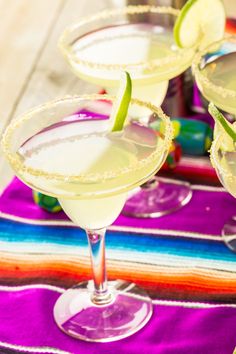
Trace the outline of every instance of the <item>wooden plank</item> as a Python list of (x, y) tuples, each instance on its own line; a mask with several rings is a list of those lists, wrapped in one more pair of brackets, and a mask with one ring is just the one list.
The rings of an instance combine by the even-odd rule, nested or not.
[(34, 72), (27, 86), (23, 96), (16, 109), (13, 116), (17, 116), (29, 108), (36, 105), (51, 99), (58, 98), (68, 94), (75, 94), (91, 92), (99, 89), (98, 88), (81, 80), (73, 74), (62, 56), (57, 46), (58, 39), (65, 27), (77, 21), (81, 18), (90, 14), (91, 13), (95, 13), (105, 8), (113, 6), (112, 5), (111, 1), (90, 1), (88, 7), (88, 1), (86, 0), (81, 1), (75, 0), (67, 0), (67, 1), (49, 38), (46, 46), (40, 57)]
[[(72, 73), (57, 47), (57, 43), (59, 36), (67, 25), (78, 20), (80, 18), (109, 7), (113, 7), (112, 0), (95, 1), (97, 0), (89, 0), (89, 7), (87, 0), (67, 0), (58, 18), (54, 23), (53, 29), (49, 35), (47, 42), (43, 49), (39, 53), (37, 60), (28, 80), (23, 89), (17, 103), (9, 116), (8, 121), (14, 117), (20, 114), (33, 106), (54, 98), (61, 97), (67, 94), (76, 94), (98, 90), (98, 88), (79, 79)], [(9, 181), (13, 174), (3, 157), (0, 157), (0, 175), (2, 175), (0, 182), (0, 190), (4, 188)]]
[(226, 9), (226, 13), (228, 17), (232, 17), (236, 18), (236, 2), (231, 0), (224, 0), (225, 7)]
[(51, 27), (57, 17), (64, 0), (11, 0), (0, 0), (0, 11), (1, 15), (0, 28), (0, 105), (1, 109), (0, 132), (11, 115), (17, 102), (18, 102), (39, 54), (44, 44)]

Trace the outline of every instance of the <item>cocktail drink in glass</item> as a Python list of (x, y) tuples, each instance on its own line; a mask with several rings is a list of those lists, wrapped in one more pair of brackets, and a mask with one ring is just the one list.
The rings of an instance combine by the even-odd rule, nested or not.
[[(213, 102), (216, 106), (224, 111), (232, 120), (236, 113), (236, 36), (228, 36), (220, 41), (213, 43), (209, 46), (197, 54), (193, 64), (193, 72), (195, 76), (198, 87), (205, 98), (209, 101)], [(217, 122), (214, 129), (215, 140), (212, 146), (211, 153), (211, 159), (216, 170), (220, 180), (226, 189), (234, 196), (236, 190), (235, 149), (235, 145), (232, 140), (226, 133), (222, 135), (222, 129)], [(222, 231), (222, 235), (226, 243), (230, 249), (236, 252), (236, 220), (234, 216), (230, 221), (225, 224)]]
[[(232, 196), (236, 198), (236, 145), (231, 140), (227, 143), (224, 135), (218, 134), (213, 143), (211, 149), (211, 160), (213, 167), (214, 167), (221, 182), (226, 189)], [(222, 232), (222, 236), (226, 244), (232, 251), (236, 252), (236, 218), (234, 215), (224, 226)]]
[[(59, 46), (65, 58), (76, 75), (85, 80), (105, 88), (106, 92), (113, 94), (117, 90), (121, 71), (125, 70), (130, 73), (133, 84), (133, 97), (149, 101), (158, 106), (162, 104), (167, 91), (168, 81), (186, 70), (191, 64), (195, 52), (193, 48), (183, 49), (178, 48), (173, 37), (173, 25), (180, 11), (169, 7), (146, 6), (130, 6), (118, 9), (104, 11), (84, 19), (65, 29), (59, 40)], [(177, 209), (189, 201), (192, 194), (188, 183), (164, 183), (155, 179), (148, 184), (137, 194), (130, 197), (123, 210), (125, 214), (141, 217), (159, 216)], [(129, 113), (134, 117), (145, 117), (149, 119), (149, 113), (145, 107), (133, 107)]]
[(229, 114), (236, 115), (236, 69), (235, 65), (236, 61), (236, 36), (227, 36), (219, 41), (213, 43), (203, 50), (197, 53), (192, 66), (194, 75), (195, 76), (198, 87), (203, 95), (207, 100), (212, 102), (219, 108)]
[[(54, 318), (59, 327), (69, 335), (88, 341), (108, 342), (126, 337), (136, 332), (148, 322), (152, 313), (152, 304), (148, 294), (134, 284), (119, 280), (114, 280), (107, 283), (105, 259), (105, 230), (118, 216), (124, 205), (128, 192), (151, 178), (164, 163), (170, 147), (172, 136), (172, 128), (170, 120), (159, 107), (135, 99), (131, 100), (130, 108), (146, 108), (152, 118), (149, 122), (146, 118), (131, 119), (130, 115), (126, 118), (125, 125), (121, 131), (111, 131), (109, 115), (114, 98), (106, 95), (94, 95), (70, 97), (50, 102), (31, 110), (10, 124), (3, 135), (2, 144), (3, 151), (10, 164), (19, 178), (33, 189), (58, 198), (65, 212), (74, 223), (86, 230), (88, 239), (93, 277), (93, 281), (84, 282), (64, 292), (59, 298), (54, 309)], [(161, 129), (157, 131), (153, 129), (154, 122), (160, 122)]]

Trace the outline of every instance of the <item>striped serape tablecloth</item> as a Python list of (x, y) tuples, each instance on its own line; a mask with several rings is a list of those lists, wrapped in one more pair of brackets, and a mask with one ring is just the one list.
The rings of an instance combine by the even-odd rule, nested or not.
[(0, 353), (59, 353), (86, 354), (115, 353), (128, 354), (145, 353), (176, 354), (232, 354), (236, 345), (236, 255), (225, 246), (220, 236), (223, 225), (236, 211), (236, 200), (220, 187), (193, 185), (193, 195), (190, 203), (175, 213), (154, 219), (137, 219), (120, 216), (113, 226), (109, 228), (106, 239), (106, 248), (108, 275), (110, 279), (120, 278), (133, 281), (146, 289), (152, 297), (154, 305), (154, 313), (149, 323), (142, 330), (130, 337), (116, 342), (100, 344), (89, 343), (70, 338), (59, 330), (53, 320), (53, 305), (62, 291), (80, 281), (90, 278), (90, 265), (86, 236), (82, 230), (73, 226), (63, 213), (53, 214), (47, 213), (34, 204), (31, 190), (15, 178), (0, 197), (0, 281)]

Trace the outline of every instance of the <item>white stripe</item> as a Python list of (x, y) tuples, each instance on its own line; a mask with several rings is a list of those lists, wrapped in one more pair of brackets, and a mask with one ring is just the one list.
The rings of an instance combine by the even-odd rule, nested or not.
[(228, 193), (224, 187), (206, 186), (208, 185), (193, 185), (190, 187), (194, 190), (210, 191), (211, 192), (223, 192)]
[[(197, 184), (191, 184), (190, 182), (186, 182), (190, 184), (191, 188), (191, 189), (196, 190), (208, 191), (217, 192), (225, 192), (227, 193), (226, 189), (223, 187), (205, 185)], [(176, 184), (181, 185), (181, 183), (187, 183), (185, 182), (180, 180), (167, 178), (165, 177), (158, 177), (158, 179), (164, 182)], [(194, 162), (195, 164), (195, 159)]]
[(204, 259), (196, 255), (193, 259), (191, 256), (187, 256), (173, 255), (160, 253), (160, 254), (148, 252), (148, 256), (144, 253), (140, 253), (133, 251), (125, 251), (121, 250), (109, 249), (109, 254), (108, 259), (116, 260), (121, 261), (125, 259), (132, 263), (143, 263), (145, 268), (145, 264), (149, 264), (157, 266), (172, 267), (176, 267), (177, 269), (181, 269), (185, 268), (186, 270), (194, 268), (233, 272), (236, 272), (236, 262), (230, 261), (223, 261), (211, 259)]
[[(170, 230), (156, 228), (154, 229), (150, 228), (146, 228), (127, 226), (111, 225), (113, 226), (108, 227), (108, 231), (127, 232), (147, 234), (168, 236), (172, 236), (172, 237), (176, 236), (201, 239), (206, 239), (223, 242), (222, 237), (209, 234), (205, 234), (201, 233), (184, 231)], [(0, 217), (9, 220), (28, 224), (46, 226), (66, 226), (75, 227), (75, 224), (73, 222), (64, 220), (37, 220), (25, 218), (4, 213), (0, 211)]]
[(170, 236), (174, 237), (177, 236), (191, 238), (203, 239), (207, 239), (217, 241), (223, 241), (221, 236), (217, 236), (209, 234), (206, 234), (194, 232), (185, 231), (171, 230), (162, 229), (158, 228), (152, 229), (153, 228), (130, 227), (114, 225), (110, 227), (109, 226), (108, 230), (113, 231), (128, 232), (137, 233), (150, 234), (157, 235)]
[(203, 156), (199, 157), (201, 156), (195, 157), (197, 156), (192, 157), (188, 156), (182, 156), (181, 159), (181, 166), (194, 167), (196, 168), (196, 165), (204, 169), (213, 170), (213, 168), (210, 161), (209, 157)]
[[(171, 306), (176, 306), (194, 308), (206, 308), (225, 307), (229, 307), (236, 308), (236, 304), (214, 304), (202, 302), (181, 301), (169, 300), (154, 299), (155, 300), (152, 300), (153, 304)], [(18, 291), (25, 290), (33, 288), (46, 289), (62, 293), (66, 290), (65, 289), (58, 287), (45, 284), (32, 284), (34, 285), (30, 285), (8, 286), (0, 286), (0, 291)], [(135, 294), (131, 296), (136, 296)], [(137, 297), (139, 297), (139, 295), (138, 294)]]
[(75, 226), (73, 222), (72, 224), (72, 221), (62, 220), (38, 220), (30, 219), (22, 217), (16, 216), (2, 212), (0, 210), (0, 217), (5, 219), (28, 224), (36, 225), (55, 226)]
[(39, 289), (45, 289), (55, 291), (61, 293), (62, 293), (66, 290), (64, 289), (56, 286), (45, 284), (30, 284), (28, 285), (10, 286), (0, 285), (0, 291), (13, 291), (11, 292), (17, 291), (21, 291), (25, 290), (38, 288)]
[(216, 308), (221, 307), (226, 308), (224, 307), (231, 308), (236, 308), (236, 304), (212, 304), (208, 303), (192, 302), (179, 301), (169, 300), (159, 300), (157, 299), (152, 301), (154, 304), (158, 305), (173, 306), (177, 306), (189, 308)]
[(22, 351), (24, 353), (28, 352), (29, 353), (34, 353), (34, 354), (38, 353), (51, 354), (49, 353), (56, 354), (71, 354), (71, 353), (54, 348), (48, 347), (32, 347), (17, 345), (12, 344), (0, 341), (0, 347), (8, 349), (11, 349), (16, 350), (20, 352)]

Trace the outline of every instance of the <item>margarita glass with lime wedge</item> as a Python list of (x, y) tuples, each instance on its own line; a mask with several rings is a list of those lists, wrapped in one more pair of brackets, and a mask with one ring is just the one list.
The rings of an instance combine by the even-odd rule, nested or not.
[[(106, 92), (113, 94), (117, 90), (121, 71), (125, 70), (130, 73), (133, 84), (133, 97), (148, 101), (158, 106), (162, 104), (166, 94), (169, 80), (179, 75), (191, 65), (195, 52), (194, 48), (180, 48), (176, 45), (173, 33), (173, 26), (179, 14), (178, 10), (168, 7), (143, 6), (139, 5), (104, 11), (81, 20), (77, 23), (66, 28), (59, 40), (59, 48), (75, 74), (85, 80), (105, 88)], [(150, 183), (146, 184), (129, 198), (122, 212), (127, 215), (139, 217), (156, 217), (173, 211), (184, 205), (190, 200), (192, 193), (188, 183), (165, 182), (154, 177)], [(145, 107), (132, 107), (130, 113), (134, 118), (145, 117), (149, 119), (149, 113)]]
[[(212, 102), (219, 108), (224, 111), (228, 118), (234, 119), (236, 114), (236, 36), (227, 36), (221, 40), (213, 43), (209, 46), (201, 51), (197, 54), (193, 64), (193, 70), (198, 87), (203, 95), (207, 100)], [(227, 190), (234, 196), (236, 187), (235, 180), (235, 170), (234, 166), (235, 152), (235, 125), (230, 124), (218, 111), (211, 106), (210, 111), (211, 115), (215, 118), (216, 122), (214, 130), (215, 139), (211, 151), (211, 159), (221, 181)], [(236, 252), (236, 218), (234, 217), (223, 226), (222, 235), (226, 243), (230, 249)]]
[(213, 43), (198, 53), (195, 58), (193, 64), (193, 71), (198, 87), (205, 98), (209, 101), (213, 102), (216, 106), (229, 114), (236, 115), (236, 69), (235, 65), (236, 61), (236, 36), (226, 36), (225, 38)]
[[(168, 7), (143, 6), (139, 5), (104, 11), (83, 19), (65, 29), (59, 40), (59, 47), (74, 72), (83, 79), (105, 88), (107, 92), (112, 94), (116, 91), (119, 84), (120, 72), (125, 70), (130, 73), (133, 84), (133, 96), (153, 103), (158, 106), (163, 102), (168, 86), (168, 80), (180, 74), (190, 66), (194, 53), (193, 48), (181, 49), (175, 45), (172, 26), (166, 24), (174, 23), (179, 13), (178, 10)], [(130, 111), (137, 115), (143, 115), (144, 110), (139, 109), (135, 113), (134, 108)], [(151, 18), (155, 18), (155, 23), (150, 23)]]
[[(130, 99), (129, 78), (126, 74), (120, 95), (111, 112), (114, 98), (107, 95), (90, 95), (70, 97), (50, 102), (35, 108), (20, 117), (9, 125), (2, 138), (2, 147), (5, 155), (16, 174), (22, 181), (34, 189), (48, 195), (57, 197), (64, 211), (75, 224), (86, 230), (89, 246), (93, 281), (81, 283), (63, 293), (57, 301), (54, 310), (54, 318), (60, 329), (70, 335), (87, 341), (108, 342), (126, 337), (136, 332), (148, 322), (152, 313), (152, 302), (146, 292), (132, 283), (120, 280), (107, 282), (105, 258), (105, 230), (118, 216), (124, 205), (128, 192), (151, 178), (165, 161), (172, 140), (172, 126), (170, 120), (160, 108), (136, 99)], [(154, 130), (148, 120), (139, 118), (134, 121), (127, 115), (128, 103), (130, 108), (145, 108), (162, 129), (158, 131)]]
[[(226, 189), (232, 196), (236, 198), (236, 125), (229, 123), (225, 117), (217, 110), (217, 108), (211, 105), (210, 108), (210, 112), (216, 121), (218, 128), (217, 133), (211, 147), (211, 160), (213, 167), (214, 167), (221, 182)], [(222, 230), (222, 236), (226, 244), (232, 251), (236, 252), (236, 219), (234, 215), (225, 225)]]

